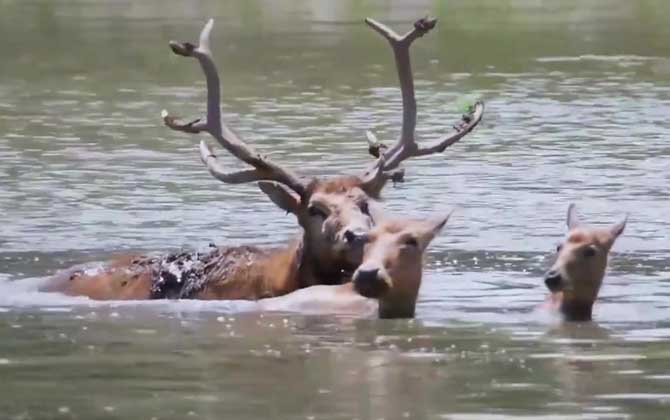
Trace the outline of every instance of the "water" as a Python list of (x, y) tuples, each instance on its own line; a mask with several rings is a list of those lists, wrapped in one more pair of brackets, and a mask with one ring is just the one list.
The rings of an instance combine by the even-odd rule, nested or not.
[[(667, 418), (670, 407), (670, 243), (669, 196), (670, 6), (663, 1), (603, 1), (334, 2), (318, 1), (161, 2), (0, 0), (0, 31), (4, 56), (0, 68), (0, 417), (22, 419), (157, 418), (433, 419), (580, 418)], [(223, 75), (225, 116), (247, 141), (307, 174), (330, 175), (359, 170), (366, 163), (364, 132), (372, 127), (381, 139), (396, 136), (401, 103), (387, 46), (360, 21), (368, 14), (401, 29), (429, 10), (440, 19), (439, 28), (413, 46), (421, 137), (428, 140), (448, 129), (463, 103), (479, 97), (487, 102), (486, 118), (474, 133), (442, 155), (408, 162), (408, 183), (384, 192), (388, 212), (412, 216), (457, 208), (444, 234), (431, 246), (416, 320), (381, 321), (249, 312), (244, 303), (202, 302), (101, 303), (34, 292), (39, 279), (73, 263), (106, 259), (118, 252), (205, 247), (209, 242), (275, 244), (299, 234), (295, 220), (279, 211), (252, 186), (224, 186), (210, 177), (197, 159), (197, 138), (169, 131), (160, 124), (161, 108), (186, 117), (203, 112), (203, 80), (195, 63), (172, 56), (167, 46), (168, 39), (193, 39), (208, 16), (215, 17), (214, 50)], [(629, 225), (618, 242), (592, 325), (562, 325), (538, 307), (546, 294), (540, 278), (563, 231), (567, 204), (577, 202), (586, 221), (610, 223), (629, 213)]]

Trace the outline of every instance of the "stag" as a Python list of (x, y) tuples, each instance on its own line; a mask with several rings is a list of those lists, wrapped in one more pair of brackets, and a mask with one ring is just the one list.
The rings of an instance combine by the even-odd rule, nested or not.
[(422, 19), (416, 22), (412, 30), (401, 37), (379, 23), (369, 19), (365, 21), (389, 40), (395, 53), (403, 100), (403, 118), (400, 138), (393, 147), (378, 146), (377, 160), (360, 175), (345, 175), (324, 179), (317, 178), (307, 179), (263, 155), (244, 142), (221, 118), (219, 75), (210, 50), (211, 19), (204, 27), (197, 46), (190, 43), (170, 41), (170, 47), (175, 54), (197, 60), (205, 76), (207, 92), (206, 118), (183, 122), (163, 110), (162, 117), (164, 124), (172, 130), (192, 134), (207, 133), (229, 154), (250, 167), (244, 170), (228, 173), (217, 155), (205, 141), (200, 141), (200, 157), (211, 176), (227, 184), (258, 183), (259, 188), (280, 208), (295, 215), (303, 231), (302, 238), (277, 249), (266, 249), (250, 246), (216, 247), (208, 252), (172, 254), (160, 257), (125, 256), (103, 264), (76, 266), (53, 277), (43, 289), (99, 299), (195, 298), (200, 299), (257, 299), (280, 296), (298, 289), (318, 284), (331, 285), (345, 283), (362, 260), (363, 238), (375, 223), (377, 203), (382, 190), (389, 180), (402, 181), (404, 172), (397, 167), (407, 158), (441, 152), (471, 131), (481, 120), (484, 105), (478, 102), (455, 128), (455, 132), (443, 137), (434, 145), (420, 148), (415, 141), (416, 104), (409, 58), (409, 48), (412, 42), (435, 26), (435, 19)]
[(619, 222), (607, 227), (595, 227), (583, 225), (579, 220), (574, 203), (568, 207), (567, 219), (568, 233), (565, 241), (557, 247), (557, 254), (556, 259), (550, 270), (545, 275), (545, 284), (552, 294), (551, 299), (565, 319), (569, 321), (590, 321), (592, 317), (592, 311), (594, 303), (597, 298), (605, 273), (610, 251), (616, 240), (623, 232), (626, 225), (627, 217)]
[(442, 229), (449, 218), (449, 215), (426, 220), (395, 219), (383, 221), (372, 228), (365, 238), (366, 243), (362, 263), (353, 274), (351, 282), (335, 286), (317, 285), (302, 289), (283, 296), (264, 300), (259, 303), (261, 309), (275, 311), (293, 311), (313, 313), (337, 313), (367, 316), (376, 312), (379, 318), (413, 318), (422, 278), (423, 255), (429, 244)]

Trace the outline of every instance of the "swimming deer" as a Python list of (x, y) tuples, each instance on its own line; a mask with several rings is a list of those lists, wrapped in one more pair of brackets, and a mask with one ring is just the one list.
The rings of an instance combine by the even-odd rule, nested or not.
[(320, 285), (308, 287), (277, 298), (266, 299), (258, 303), (262, 310), (316, 313), (334, 313), (367, 316), (376, 312), (379, 318), (413, 318), (422, 276), (423, 255), (429, 244), (442, 229), (448, 220), (448, 215), (428, 220), (412, 220), (402, 219), (382, 221), (370, 230), (364, 239), (366, 243), (362, 263), (353, 274), (351, 282), (334, 286)]
[(364, 237), (375, 222), (377, 201), (387, 181), (402, 181), (403, 173), (398, 167), (407, 158), (441, 152), (470, 132), (483, 117), (483, 104), (478, 102), (454, 127), (455, 131), (442, 137), (433, 145), (421, 148), (415, 142), (416, 104), (408, 50), (412, 42), (435, 26), (435, 19), (422, 19), (416, 22), (413, 29), (401, 37), (379, 23), (369, 19), (365, 21), (389, 40), (395, 53), (403, 100), (403, 118), (400, 138), (393, 147), (385, 148), (376, 161), (361, 175), (347, 175), (324, 179), (306, 179), (256, 151), (227, 126), (221, 118), (219, 75), (210, 50), (211, 19), (202, 29), (198, 45), (172, 41), (169, 46), (176, 55), (197, 59), (205, 75), (207, 94), (206, 118), (183, 123), (163, 110), (162, 118), (165, 125), (174, 130), (191, 134), (208, 133), (231, 155), (252, 167), (238, 172), (227, 172), (215, 153), (204, 141), (200, 141), (200, 157), (212, 176), (227, 184), (258, 182), (258, 186), (278, 207), (296, 216), (303, 231), (302, 238), (277, 249), (264, 249), (250, 246), (216, 247), (205, 253), (178, 253), (158, 257), (126, 256), (101, 264), (77, 266), (58, 274), (49, 280), (42, 290), (62, 292), (71, 295), (82, 295), (101, 300), (118, 299), (179, 298), (214, 299), (257, 299), (283, 295), (297, 289), (318, 284), (341, 284), (361, 262)]
[(552, 294), (552, 299), (557, 306), (564, 319), (571, 321), (588, 321), (592, 319), (593, 304), (597, 298), (605, 273), (610, 251), (615, 241), (623, 232), (626, 225), (627, 217), (618, 223), (607, 227), (592, 227), (581, 224), (578, 218), (575, 204), (569, 204), (567, 218), (568, 233), (564, 242), (558, 246), (556, 260), (549, 271), (545, 275), (544, 280), (546, 285)]

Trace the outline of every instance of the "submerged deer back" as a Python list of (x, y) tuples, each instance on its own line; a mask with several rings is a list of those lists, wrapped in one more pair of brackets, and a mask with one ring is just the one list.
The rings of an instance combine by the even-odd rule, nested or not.
[(115, 258), (107, 262), (83, 264), (57, 274), (48, 281), (40, 290), (50, 292), (59, 292), (74, 296), (85, 296), (97, 300), (180, 299), (258, 299), (280, 295), (298, 289), (296, 273), (299, 269), (299, 244), (295, 243), (286, 249), (265, 249), (247, 246), (231, 247), (212, 247), (204, 252), (183, 252), (171, 253), (161, 256), (127, 256)]

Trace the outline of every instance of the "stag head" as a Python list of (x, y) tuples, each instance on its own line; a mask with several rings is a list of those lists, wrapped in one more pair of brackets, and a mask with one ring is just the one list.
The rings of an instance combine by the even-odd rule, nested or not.
[(335, 273), (338, 278), (341, 271), (353, 271), (361, 262), (364, 239), (370, 228), (375, 224), (375, 220), (380, 211), (378, 202), (374, 199), (376, 192), (360, 178), (343, 176), (327, 180), (314, 179), (308, 184), (302, 197), (281, 184), (270, 182), (259, 182), (260, 189), (280, 208), (295, 215), (300, 225), (304, 229), (305, 247), (304, 251), (314, 258), (317, 264), (322, 284), (330, 284)]

